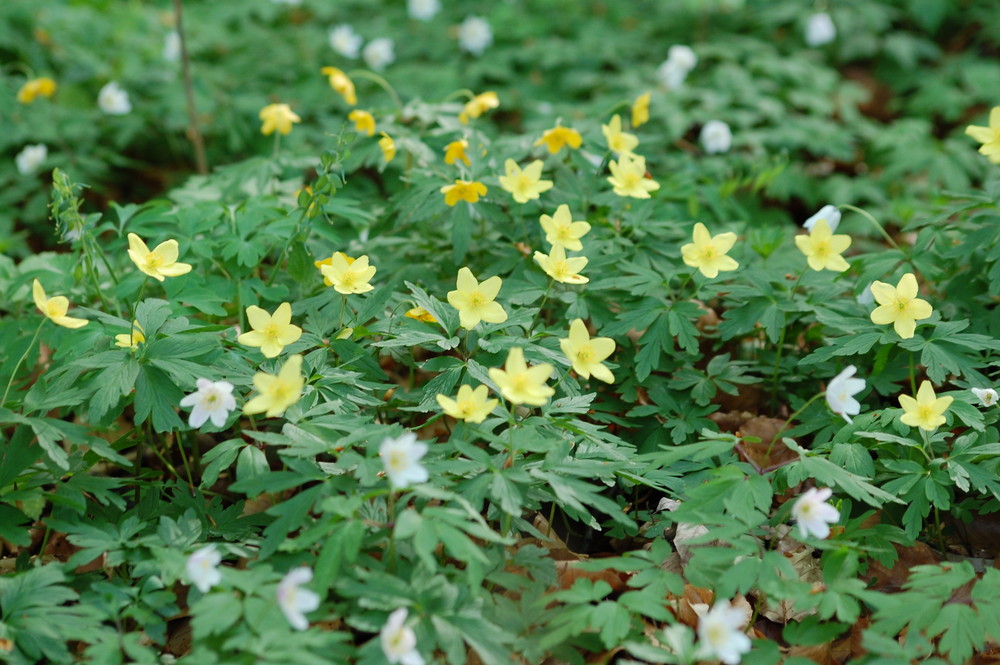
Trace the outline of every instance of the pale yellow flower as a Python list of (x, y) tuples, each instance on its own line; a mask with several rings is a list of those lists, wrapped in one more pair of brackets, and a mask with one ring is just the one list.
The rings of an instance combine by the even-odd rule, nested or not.
[(693, 242), (682, 246), (681, 250), (684, 263), (689, 266), (696, 268), (707, 278), (715, 278), (719, 272), (736, 270), (739, 266), (738, 262), (726, 255), (735, 243), (737, 237), (735, 233), (727, 232), (711, 236), (705, 225), (699, 222), (695, 226), (693, 232)]
[(129, 246), (128, 255), (141, 272), (162, 282), (168, 277), (179, 276), (190, 272), (192, 265), (176, 261), (179, 255), (179, 243), (174, 239), (170, 239), (161, 243), (151, 251), (140, 237), (134, 233), (128, 233)]
[(145, 343), (146, 341), (142, 327), (137, 321), (133, 321), (131, 329), (131, 333), (119, 334), (115, 336), (116, 346), (123, 348), (128, 348), (133, 350), (137, 349), (140, 343)]
[(542, 406), (546, 404), (554, 393), (554, 389), (546, 385), (546, 381), (552, 376), (553, 366), (547, 363), (542, 363), (529, 368), (525, 361), (523, 351), (520, 347), (514, 347), (509, 352), (504, 369), (490, 368), (488, 372), (489, 376), (498, 387), (505, 398), (515, 405), (526, 404), (534, 406)]
[(905, 413), (900, 417), (901, 422), (909, 426), (918, 427), (927, 431), (933, 431), (946, 422), (944, 413), (953, 401), (952, 396), (937, 397), (930, 382), (924, 379), (920, 386), (915, 399), (907, 395), (898, 396), (899, 402)]
[(988, 157), (990, 162), (1000, 164), (1000, 105), (992, 109), (989, 116), (989, 126), (977, 126), (971, 125), (967, 127), (965, 133), (977, 141), (983, 144), (979, 149), (980, 153)]
[(807, 258), (810, 268), (816, 271), (820, 271), (826, 269), (837, 272), (842, 272), (850, 268), (849, 264), (841, 255), (850, 245), (852, 240), (849, 235), (842, 234), (834, 235), (826, 219), (820, 219), (814, 224), (813, 228), (809, 234), (795, 236), (795, 243), (800, 250)]
[(897, 334), (903, 339), (913, 338), (917, 321), (929, 318), (933, 312), (932, 306), (925, 300), (918, 298), (918, 286), (914, 273), (903, 274), (896, 287), (876, 280), (870, 287), (875, 300), (880, 304), (870, 315), (872, 322), (882, 325), (892, 323)]
[(67, 316), (70, 301), (64, 296), (56, 296), (49, 299), (38, 279), (33, 279), (32, 292), (34, 302), (42, 314), (54, 323), (60, 326), (72, 329), (80, 328), (88, 324), (89, 320)]
[(380, 132), (382, 137), (378, 142), (383, 154), (384, 159), (387, 164), (392, 161), (396, 154), (396, 147), (392, 138), (384, 132)]
[(376, 272), (376, 267), (369, 265), (368, 255), (363, 255), (354, 260), (349, 262), (347, 256), (339, 252), (332, 256), (330, 265), (320, 265), (321, 274), (327, 279), (337, 292), (345, 295), (364, 293), (375, 289), (369, 282)]
[(466, 103), (462, 111), (459, 115), (459, 119), (462, 124), (467, 124), (470, 118), (478, 118), (484, 113), (499, 106), (500, 102), (496, 93), (492, 91), (487, 91), (473, 97), (470, 101)]
[(560, 346), (563, 352), (570, 361), (575, 372), (584, 379), (592, 377), (608, 383), (613, 383), (615, 379), (611, 371), (602, 362), (615, 351), (616, 345), (613, 339), (604, 337), (591, 338), (586, 326), (581, 319), (574, 319), (571, 324), (568, 338), (560, 338)]
[(481, 321), (489, 323), (501, 323), (507, 320), (507, 314), (499, 303), (494, 301), (501, 288), (503, 282), (499, 276), (494, 276), (479, 282), (468, 267), (464, 267), (459, 270), (457, 277), (456, 290), (450, 291), (447, 295), (447, 301), (459, 312), (461, 327), (471, 330)]
[(587, 257), (579, 257), (567, 258), (563, 246), (557, 244), (552, 246), (548, 255), (536, 250), (533, 258), (545, 272), (553, 279), (561, 283), (582, 284), (589, 282), (589, 278), (578, 273), (587, 265), (588, 261)]
[(610, 161), (609, 166), (612, 175), (607, 179), (613, 186), (615, 194), (620, 196), (646, 199), (650, 197), (650, 192), (658, 190), (661, 186), (655, 180), (646, 177), (646, 168), (645, 157), (623, 153), (618, 161)]
[(463, 385), (459, 388), (457, 396), (453, 399), (443, 394), (437, 394), (436, 399), (445, 414), (459, 420), (476, 424), (482, 423), (499, 403), (498, 399), (488, 399), (489, 388), (483, 384), (474, 389), (468, 385)]
[(583, 247), (580, 239), (590, 231), (591, 225), (585, 221), (573, 221), (568, 204), (561, 204), (553, 216), (543, 214), (539, 217), (541, 226), (546, 235), (546, 241), (553, 245), (560, 245), (569, 251), (580, 251)]
[(639, 143), (638, 139), (635, 135), (622, 131), (622, 124), (620, 115), (616, 114), (612, 118), (607, 125), (602, 125), (601, 130), (607, 142), (609, 150), (620, 155), (627, 154), (631, 155)]
[(353, 82), (341, 69), (331, 66), (321, 68), (321, 74), (328, 76), (330, 85), (333, 90), (342, 95), (345, 100), (349, 105), (353, 106), (357, 103), (356, 90)]
[(359, 132), (364, 132), (368, 137), (373, 136), (376, 130), (376, 123), (374, 118), (370, 112), (358, 109), (354, 109), (348, 115), (348, 119), (355, 124), (355, 129)]
[(406, 317), (428, 323), (437, 323), (437, 319), (429, 311), (422, 307), (417, 306), (408, 310), (404, 315)]
[[(331, 266), (333, 262), (333, 257), (338, 255), (342, 257), (349, 267), (356, 259), (347, 255), (343, 252), (335, 252), (332, 256), (322, 260), (313, 262), (315, 266), (322, 271), (322, 265)], [(324, 276), (324, 284), (327, 286), (333, 286), (333, 284), (328, 278)]]
[(631, 113), (631, 123), (633, 127), (638, 127), (649, 121), (649, 112), (651, 93), (647, 92), (638, 97), (632, 105)]
[(301, 118), (293, 112), (288, 104), (280, 103), (266, 105), (259, 113), (259, 117), (263, 122), (261, 129), (261, 133), (266, 136), (278, 131), (281, 135), (286, 135), (291, 132), (293, 124), (301, 122)]
[(293, 355), (282, 365), (277, 376), (261, 372), (256, 373), (253, 378), (253, 385), (258, 392), (257, 396), (249, 400), (243, 407), (243, 413), (249, 415), (265, 412), (265, 417), (274, 417), (282, 415), (286, 409), (293, 405), (300, 399), (305, 382), (301, 370), (303, 359), (302, 355)]
[(507, 159), (505, 163), (506, 176), (499, 176), (499, 181), (503, 189), (511, 193), (516, 202), (523, 203), (539, 198), (540, 194), (552, 188), (553, 182), (549, 180), (542, 180), (541, 175), (544, 164), (541, 160), (535, 160), (522, 170), (513, 159)]
[(258, 306), (251, 306), (246, 309), (247, 320), (253, 330), (238, 335), (237, 341), (241, 344), (254, 347), (260, 347), (261, 351), (265, 357), (270, 358), (278, 356), (285, 347), (297, 341), (302, 336), (302, 328), (291, 324), (291, 316), (292, 312), (290, 303), (284, 302), (279, 305), (273, 315)]

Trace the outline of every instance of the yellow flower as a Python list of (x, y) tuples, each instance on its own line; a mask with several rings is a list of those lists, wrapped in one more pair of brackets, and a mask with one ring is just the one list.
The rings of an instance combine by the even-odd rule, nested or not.
[(39, 281), (35, 278), (32, 287), (33, 300), (41, 313), (56, 324), (68, 328), (75, 329), (88, 325), (89, 320), (66, 316), (69, 305), (68, 299), (64, 296), (56, 296), (48, 299), (45, 292)]
[(17, 99), (20, 104), (32, 104), (38, 96), (51, 97), (55, 92), (57, 88), (57, 84), (52, 78), (45, 77), (28, 80), (20, 89), (17, 94)]
[(501, 323), (507, 320), (507, 314), (499, 303), (494, 301), (502, 286), (502, 279), (498, 276), (490, 277), (480, 283), (468, 267), (464, 267), (459, 270), (457, 277), (456, 290), (450, 291), (447, 295), (448, 303), (459, 312), (461, 326), (469, 330), (473, 329), (481, 320), (490, 323)]
[(639, 96), (632, 105), (631, 116), (631, 123), (633, 127), (638, 127), (649, 121), (649, 110), (651, 93), (647, 92)]
[(298, 123), (302, 121), (299, 116), (293, 112), (288, 104), (280, 103), (275, 103), (265, 106), (259, 113), (259, 117), (263, 122), (261, 129), (261, 133), (266, 136), (272, 134), (277, 130), (281, 135), (286, 135), (291, 132), (293, 123)]
[(453, 164), (458, 160), (464, 161), (467, 166), (471, 164), (466, 152), (469, 145), (467, 140), (463, 139), (459, 139), (448, 144), (445, 148), (445, 154), (444, 161), (448, 164)]
[(900, 418), (901, 422), (909, 426), (918, 427), (927, 431), (932, 431), (936, 429), (947, 421), (943, 415), (953, 401), (952, 397), (948, 396), (937, 398), (930, 381), (924, 380), (920, 386), (915, 399), (907, 395), (899, 395), (898, 400), (905, 412)]
[(578, 273), (588, 264), (588, 258), (582, 257), (566, 258), (565, 251), (562, 245), (554, 244), (548, 255), (536, 250), (533, 258), (545, 272), (553, 279), (562, 283), (577, 284), (583, 284), (589, 282), (588, 278)]
[(498, 399), (488, 399), (489, 388), (483, 384), (473, 390), (470, 385), (462, 385), (459, 389), (455, 400), (443, 394), (437, 394), (436, 399), (445, 414), (454, 418), (472, 423), (482, 423), (499, 403)]
[(493, 368), (488, 369), (489, 377), (496, 383), (504, 397), (515, 405), (526, 404), (534, 406), (544, 406), (555, 391), (544, 383), (551, 377), (553, 366), (544, 362), (528, 369), (524, 358), (523, 351), (520, 347), (514, 347), (509, 351), (504, 370)]
[(542, 180), (541, 175), (543, 164), (542, 160), (535, 160), (522, 170), (513, 159), (507, 159), (505, 163), (506, 176), (499, 176), (499, 181), (503, 189), (511, 193), (515, 201), (519, 203), (525, 203), (530, 200), (538, 199), (541, 193), (552, 188), (553, 182), (549, 180)]
[(971, 125), (966, 128), (966, 134), (975, 140), (984, 144), (979, 149), (980, 153), (987, 156), (991, 162), (1000, 164), (1000, 105), (991, 110), (989, 118), (989, 126), (975, 126)]
[(833, 235), (829, 225), (826, 219), (819, 219), (808, 235), (796, 235), (795, 240), (796, 245), (807, 258), (810, 267), (817, 272), (826, 269), (838, 272), (842, 272), (851, 267), (841, 255), (850, 245), (852, 241), (851, 237), (845, 234)]
[(563, 352), (570, 361), (575, 372), (585, 379), (592, 377), (608, 383), (614, 383), (614, 377), (612, 373), (602, 362), (615, 351), (616, 345), (612, 339), (604, 337), (591, 338), (584, 322), (580, 319), (574, 319), (571, 324), (568, 338), (560, 338), (560, 345)]
[(277, 375), (273, 375), (261, 372), (256, 373), (253, 378), (253, 385), (259, 394), (247, 402), (243, 408), (243, 413), (249, 415), (265, 412), (266, 417), (280, 416), (289, 407), (297, 402), (301, 396), (305, 381), (301, 371), (303, 357), (299, 355), (292, 355), (283, 365)]
[(895, 332), (903, 339), (913, 338), (917, 321), (929, 318), (933, 312), (932, 306), (925, 300), (918, 298), (918, 286), (914, 273), (906, 273), (899, 281), (896, 287), (877, 281), (873, 282), (870, 288), (875, 299), (880, 305), (870, 314), (872, 322), (879, 324), (893, 324)]
[(392, 161), (396, 154), (396, 147), (392, 138), (384, 132), (381, 132), (381, 138), (378, 143), (382, 150), (385, 161), (387, 164)]
[(554, 246), (559, 245), (570, 251), (580, 251), (583, 247), (580, 239), (590, 231), (591, 225), (585, 221), (573, 221), (568, 205), (563, 203), (557, 209), (554, 216), (541, 215), (540, 223), (546, 234), (546, 241)]
[(534, 143), (535, 146), (545, 144), (550, 154), (556, 154), (566, 145), (573, 149), (578, 149), (582, 144), (582, 138), (580, 134), (577, 130), (557, 125), (557, 126), (544, 131), (543, 136)]
[(607, 142), (609, 150), (615, 153), (622, 155), (627, 154), (631, 155), (639, 143), (638, 138), (632, 134), (622, 131), (620, 115), (615, 114), (607, 125), (602, 125), (601, 128)]
[(330, 85), (333, 90), (342, 95), (348, 105), (354, 106), (357, 102), (355, 86), (349, 77), (341, 69), (331, 66), (321, 68), (321, 74), (328, 76)]
[(356, 109), (349, 112), (348, 119), (354, 123), (356, 131), (366, 133), (369, 137), (374, 135), (376, 128), (376, 123), (372, 114), (367, 111)]
[(649, 192), (658, 190), (660, 186), (657, 181), (645, 177), (646, 171), (645, 157), (623, 153), (617, 161), (610, 161), (609, 168), (612, 175), (607, 179), (613, 186), (615, 194), (625, 197), (642, 198), (650, 198)]
[(410, 309), (405, 313), (405, 317), (429, 323), (437, 323), (437, 319), (428, 311), (422, 307), (418, 306)]
[(128, 233), (129, 246), (128, 255), (141, 272), (162, 282), (168, 277), (178, 276), (188, 273), (193, 267), (189, 264), (176, 262), (180, 251), (177, 240), (170, 239), (161, 243), (151, 251), (140, 237), (134, 233)]
[(499, 106), (500, 102), (496, 93), (492, 91), (487, 91), (473, 97), (470, 101), (466, 103), (462, 111), (459, 115), (459, 119), (462, 124), (467, 124), (470, 118), (478, 118), (484, 113)]
[(684, 263), (689, 266), (697, 268), (706, 278), (715, 278), (720, 271), (729, 271), (736, 270), (739, 266), (738, 262), (725, 254), (733, 247), (737, 238), (735, 233), (727, 232), (711, 236), (704, 224), (699, 222), (695, 225), (693, 233), (693, 242), (682, 246), (681, 250)]
[(441, 187), (440, 191), (445, 195), (445, 203), (450, 206), (454, 206), (459, 200), (464, 200), (470, 203), (475, 203), (479, 200), (480, 196), (484, 196), (487, 192), (486, 186), (478, 181), (467, 181), (456, 179), (454, 184)]
[[(331, 266), (333, 262), (333, 257), (331, 257), (319, 261), (315, 261), (314, 264), (322, 273), (322, 265)], [(333, 256), (341, 256), (346, 262), (348, 266), (354, 263), (356, 259), (349, 256), (342, 252), (336, 252)], [(333, 286), (333, 283), (328, 278), (324, 276), (324, 282), (326, 286)]]
[(332, 256), (330, 265), (320, 265), (321, 272), (338, 293), (345, 294), (361, 294), (375, 289), (369, 282), (377, 270), (375, 266), (370, 266), (367, 255), (363, 255), (354, 260), (349, 262), (347, 256), (339, 252)]
[(251, 306), (246, 309), (247, 319), (252, 329), (238, 336), (237, 341), (242, 344), (254, 347), (259, 347), (266, 358), (274, 358), (280, 354), (284, 347), (297, 341), (302, 336), (302, 328), (291, 324), (291, 316), (292, 312), (290, 303), (284, 302), (279, 305), (272, 316), (265, 310), (256, 306)]
[(137, 349), (140, 343), (145, 343), (146, 341), (142, 327), (137, 321), (133, 321), (131, 331), (131, 333), (119, 334), (115, 336), (116, 342), (116, 346), (123, 348)]

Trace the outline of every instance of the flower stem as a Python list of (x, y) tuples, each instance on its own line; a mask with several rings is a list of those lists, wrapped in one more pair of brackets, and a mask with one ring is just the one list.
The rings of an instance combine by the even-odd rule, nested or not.
[(852, 211), (862, 216), (869, 221), (892, 246), (904, 254), (908, 262), (910, 259), (908, 253), (903, 248), (898, 245), (892, 237), (876, 219), (870, 213), (865, 210), (849, 204), (842, 204), (837, 207)]
[(825, 392), (821, 392), (814, 395), (797, 410), (790, 415), (786, 421), (785, 425), (775, 435), (765, 454), (765, 458), (769, 458), (775, 443), (777, 441), (778, 437), (795, 419), (797, 417), (817, 399), (825, 394)]
[(182, 0), (173, 0), (175, 24), (180, 43), (180, 54), (185, 97), (189, 121), (188, 133), (195, 152), (196, 166), (198, 173), (202, 175), (208, 174), (208, 169), (203, 138), (198, 125), (197, 112), (190, 66), (190, 61), (183, 22)]
[(387, 80), (381, 76), (368, 70), (354, 70), (346, 74), (352, 78), (365, 78), (375, 83), (389, 94), (397, 108), (402, 111), (404, 107), (400, 98), (395, 90)]
[(0, 409), (6, 403), (9, 392), (14, 381), (18, 371), (36, 342), (41, 330), (47, 319), (43, 317), (32, 338), (24, 352), (16, 364), (9, 379), (2, 397), (0, 400)]

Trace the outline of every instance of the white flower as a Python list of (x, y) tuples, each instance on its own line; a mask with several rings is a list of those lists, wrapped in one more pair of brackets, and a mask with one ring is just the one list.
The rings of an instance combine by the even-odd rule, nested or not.
[(832, 42), (836, 36), (836, 28), (830, 16), (826, 12), (814, 14), (807, 20), (805, 39), (807, 44), (811, 47), (817, 47)]
[(866, 383), (864, 379), (858, 378), (852, 378), (858, 369), (854, 365), (850, 365), (831, 380), (825, 393), (826, 400), (833, 412), (842, 416), (848, 423), (852, 422), (850, 416), (860, 414), (860, 403), (852, 396), (864, 390)]
[(812, 232), (813, 228), (821, 219), (826, 220), (831, 232), (835, 232), (841, 220), (841, 213), (837, 207), (832, 205), (825, 205), (817, 212), (805, 221), (802, 226), (808, 231)]
[(315, 592), (300, 587), (313, 579), (313, 571), (307, 567), (296, 567), (288, 572), (279, 584), (277, 590), (277, 598), (278, 604), (291, 626), (297, 630), (306, 630), (309, 625), (304, 613), (314, 611), (319, 607), (321, 599)]
[(458, 28), (458, 37), (459, 45), (462, 50), (477, 56), (482, 54), (493, 42), (493, 36), (490, 24), (483, 18), (476, 16), (468, 16)]
[(404, 625), (409, 611), (405, 608), (399, 608), (390, 614), (385, 625), (380, 632), (380, 639), (383, 652), (389, 663), (399, 663), (403, 665), (424, 665), (424, 659), (416, 648), (416, 636), (414, 630)]
[(427, 444), (417, 442), (416, 435), (408, 431), (397, 439), (387, 438), (381, 444), (379, 452), (391, 484), (395, 489), (403, 489), (412, 484), (428, 481), (429, 473), (420, 463), (420, 459), (428, 452)]
[(797, 522), (801, 536), (805, 538), (811, 534), (821, 539), (827, 538), (830, 533), (829, 524), (835, 523), (841, 518), (836, 508), (826, 502), (833, 492), (830, 488), (817, 489), (812, 487), (799, 497), (792, 506), (791, 515)]
[(656, 74), (661, 83), (669, 89), (676, 89), (682, 86), (688, 74), (697, 65), (697, 56), (690, 47), (683, 45), (674, 45), (668, 51), (668, 57), (658, 68)]
[(726, 602), (718, 602), (706, 613), (700, 617), (697, 629), (699, 644), (699, 658), (715, 658), (728, 665), (735, 665), (740, 662), (742, 655), (751, 649), (751, 641), (743, 631), (746, 621), (745, 613)]
[(181, 51), (181, 40), (178, 32), (175, 30), (167, 33), (164, 40), (164, 44), (162, 54), (163, 59), (169, 62), (175, 62), (180, 59)]
[(378, 38), (369, 42), (363, 49), (362, 55), (369, 68), (378, 72), (382, 71), (390, 64), (395, 61), (394, 47), (393, 40), (389, 38)]
[(329, 34), (329, 43), (332, 49), (342, 56), (353, 59), (357, 58), (363, 41), (362, 37), (355, 33), (352, 26), (346, 24), (342, 24), (335, 27)]
[(991, 388), (984, 389), (976, 388), (972, 388), (971, 391), (980, 401), (983, 407), (989, 407), (995, 405), (998, 400), (998, 395), (997, 391)]
[(186, 565), (187, 575), (193, 585), (203, 593), (207, 593), (210, 589), (221, 581), (221, 573), (217, 568), (222, 559), (220, 555), (212, 543), (196, 551), (189, 556)]
[(111, 81), (101, 88), (98, 97), (98, 107), (105, 113), (111, 115), (121, 115), (128, 114), (132, 109), (128, 94), (120, 87), (116, 81)]
[(196, 383), (198, 390), (184, 397), (178, 404), (182, 407), (193, 407), (189, 420), (189, 425), (194, 428), (200, 428), (209, 418), (215, 427), (224, 427), (230, 412), (236, 408), (236, 401), (232, 394), (234, 386), (230, 383), (225, 381), (214, 382), (200, 377)]
[(45, 144), (26, 145), (15, 157), (15, 161), (18, 172), (22, 175), (31, 175), (38, 169), (47, 158), (48, 154), (48, 150)]
[(724, 122), (716, 120), (711, 120), (704, 125), (700, 134), (700, 141), (707, 154), (724, 153), (730, 149), (732, 141), (732, 134), (728, 125)]
[(440, 8), (439, 0), (408, 0), (407, 5), (408, 13), (411, 18), (423, 21), (427, 21), (434, 17), (439, 12)]
[(857, 296), (856, 301), (861, 305), (867, 307), (875, 302), (874, 295), (871, 290), (872, 282), (869, 282), (863, 291)]

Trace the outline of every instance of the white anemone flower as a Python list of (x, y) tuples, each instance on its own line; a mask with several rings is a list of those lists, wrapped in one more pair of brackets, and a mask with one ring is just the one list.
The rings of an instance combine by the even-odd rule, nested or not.
[(16, 156), (15, 160), (17, 171), (22, 175), (32, 175), (42, 164), (47, 158), (48, 154), (48, 150), (45, 144), (26, 145)]
[(835, 232), (841, 220), (841, 212), (836, 206), (830, 205), (824, 205), (820, 210), (806, 220), (802, 225), (807, 231), (812, 232), (814, 226), (821, 220), (825, 220), (830, 228), (831, 233)]
[(98, 106), (105, 113), (109, 115), (124, 115), (131, 112), (132, 106), (127, 92), (118, 85), (117, 81), (111, 81), (103, 86), (98, 95)]
[(673, 45), (668, 51), (668, 57), (658, 68), (656, 72), (657, 79), (668, 89), (674, 90), (682, 86), (687, 76), (696, 65), (698, 60), (696, 55), (692, 49), (685, 45)]
[(805, 41), (811, 47), (816, 47), (824, 45), (833, 41), (836, 37), (836, 28), (829, 14), (822, 12), (811, 15), (807, 22), (805, 32)]
[(704, 124), (700, 134), (700, 141), (706, 153), (709, 154), (724, 153), (729, 151), (732, 143), (732, 134), (729, 126), (724, 122), (717, 120), (712, 120)]
[(222, 577), (218, 567), (222, 559), (214, 544), (210, 544), (192, 553), (187, 560), (186, 567), (187, 575), (193, 585), (203, 593), (207, 593), (211, 588), (219, 583)]
[(866, 383), (864, 379), (858, 378), (852, 378), (858, 369), (854, 365), (850, 365), (831, 380), (828, 385), (825, 395), (828, 404), (833, 412), (839, 414), (849, 423), (854, 421), (849, 417), (860, 414), (860, 403), (852, 396), (864, 390)]
[(386, 438), (378, 449), (391, 484), (394, 489), (403, 489), (413, 484), (426, 482), (430, 475), (420, 462), (421, 458), (428, 452), (427, 444), (417, 442), (416, 435), (408, 431), (396, 439)]
[(458, 39), (461, 50), (477, 56), (482, 54), (493, 42), (493, 34), (489, 22), (479, 16), (468, 16), (458, 28)]
[(991, 388), (982, 389), (978, 388), (972, 388), (971, 391), (980, 401), (983, 407), (991, 407), (998, 403), (998, 394), (996, 390)]
[(329, 43), (332, 49), (346, 58), (357, 59), (363, 42), (363, 38), (355, 32), (352, 26), (346, 24), (342, 24), (335, 27), (329, 34)]
[(794, 503), (791, 512), (792, 516), (796, 521), (802, 538), (812, 535), (823, 540), (831, 534), (829, 524), (835, 523), (841, 518), (836, 508), (825, 501), (832, 495), (832, 490), (828, 488), (819, 489), (811, 488), (801, 495)]
[(743, 631), (747, 621), (745, 613), (728, 602), (717, 602), (708, 612), (700, 616), (697, 631), (699, 642), (699, 658), (715, 658), (728, 665), (738, 665), (743, 655), (751, 649), (751, 641)]
[(302, 585), (311, 581), (313, 577), (313, 571), (307, 567), (298, 567), (289, 571), (278, 585), (277, 592), (277, 599), (279, 607), (292, 627), (299, 631), (308, 629), (308, 621), (304, 614), (313, 611), (319, 607), (321, 599), (319, 595), (312, 591), (302, 588)]
[(424, 665), (424, 659), (416, 647), (417, 641), (415, 633), (412, 628), (405, 626), (408, 613), (407, 608), (400, 608), (391, 613), (380, 633), (380, 641), (383, 652), (389, 663), (404, 665)]
[(414, 19), (423, 21), (427, 21), (433, 18), (440, 10), (440, 4), (439, 0), (407, 0), (407, 7), (409, 16)]
[(224, 427), (230, 412), (236, 408), (236, 402), (232, 393), (234, 388), (231, 383), (224, 381), (213, 381), (203, 378), (199, 378), (196, 383), (198, 390), (186, 396), (178, 403), (182, 407), (193, 407), (189, 419), (189, 425), (194, 428), (200, 428), (208, 419), (217, 427)]
[(389, 65), (395, 61), (394, 46), (393, 40), (389, 38), (378, 38), (369, 42), (364, 48), (362, 52), (363, 59), (369, 68), (377, 72), (381, 72)]

